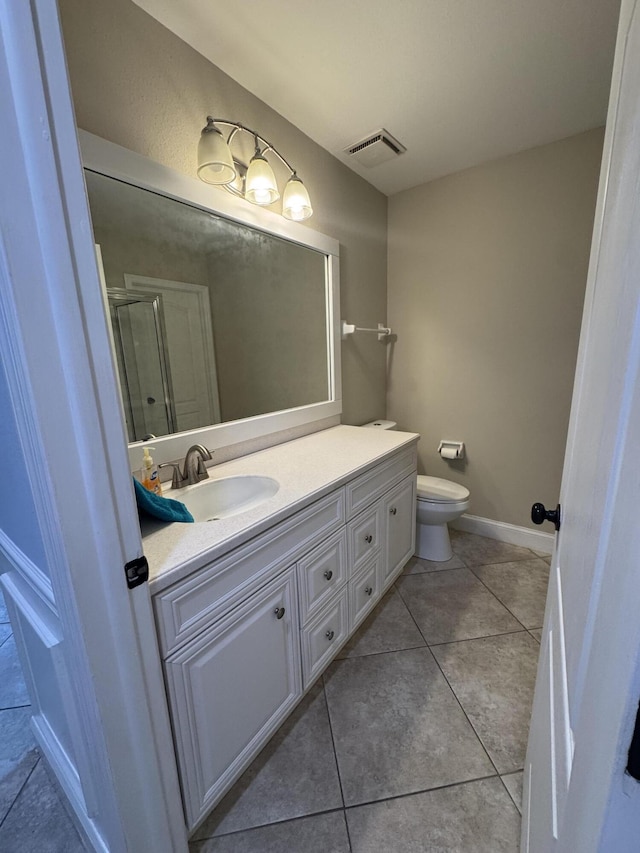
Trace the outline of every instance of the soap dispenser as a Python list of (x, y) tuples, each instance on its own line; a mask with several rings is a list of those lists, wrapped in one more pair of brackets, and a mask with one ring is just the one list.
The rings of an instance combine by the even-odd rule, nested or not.
[(150, 450), (156, 450), (152, 447), (144, 447), (143, 451), (142, 484), (146, 489), (158, 495), (162, 495), (162, 489), (160, 481), (158, 468), (155, 464), (150, 454)]

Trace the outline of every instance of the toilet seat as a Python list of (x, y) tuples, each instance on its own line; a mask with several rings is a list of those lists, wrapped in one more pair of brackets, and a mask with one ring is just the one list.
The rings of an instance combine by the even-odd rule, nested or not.
[(417, 494), (418, 500), (440, 504), (445, 503), (453, 503), (468, 500), (470, 493), (468, 489), (460, 485), (444, 479), (422, 475), (417, 475)]

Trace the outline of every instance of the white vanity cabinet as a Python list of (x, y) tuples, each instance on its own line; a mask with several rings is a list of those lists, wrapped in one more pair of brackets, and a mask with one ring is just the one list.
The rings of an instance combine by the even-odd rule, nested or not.
[(291, 567), (226, 616), (219, 620), (165, 662), (165, 672), (173, 723), (187, 822), (192, 827), (220, 797), (248, 764), (302, 695), (299, 655), (297, 598), (295, 569)]
[(309, 687), (314, 682), (395, 579), (414, 550), (415, 526), (416, 451), (414, 442), (388, 455), (351, 480), (345, 478), (333, 491), (195, 572), (153, 596), (159, 642), (162, 654), (187, 823), (192, 831), (235, 781)]

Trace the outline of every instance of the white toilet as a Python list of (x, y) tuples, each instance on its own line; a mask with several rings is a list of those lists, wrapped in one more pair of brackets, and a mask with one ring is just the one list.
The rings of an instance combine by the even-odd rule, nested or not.
[[(447, 524), (462, 515), (469, 507), (470, 491), (462, 486), (444, 479), (422, 475), (417, 475), (417, 504), (416, 557), (438, 562), (450, 560), (453, 556)], [(382, 429), (396, 429), (397, 425), (394, 421), (379, 420), (363, 425), (366, 427)]]
[(447, 523), (456, 519), (468, 509), (470, 493), (465, 487), (444, 479), (421, 475), (417, 476), (417, 508), (416, 557), (433, 561), (447, 561), (453, 556)]

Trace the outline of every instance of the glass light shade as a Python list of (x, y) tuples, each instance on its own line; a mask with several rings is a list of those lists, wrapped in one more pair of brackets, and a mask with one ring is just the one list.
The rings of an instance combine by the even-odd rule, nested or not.
[(197, 174), (202, 181), (212, 184), (223, 185), (234, 181), (236, 177), (236, 171), (229, 147), (222, 134), (217, 128), (209, 126), (202, 131), (198, 146), (198, 163)]
[(301, 221), (310, 217), (313, 212), (307, 190), (301, 180), (294, 173), (287, 183), (284, 190), (282, 215), (289, 220)]
[(256, 154), (251, 160), (247, 171), (245, 189), (245, 198), (252, 203), (260, 205), (269, 205), (278, 200), (280, 196), (273, 171), (270, 165), (262, 155)]

